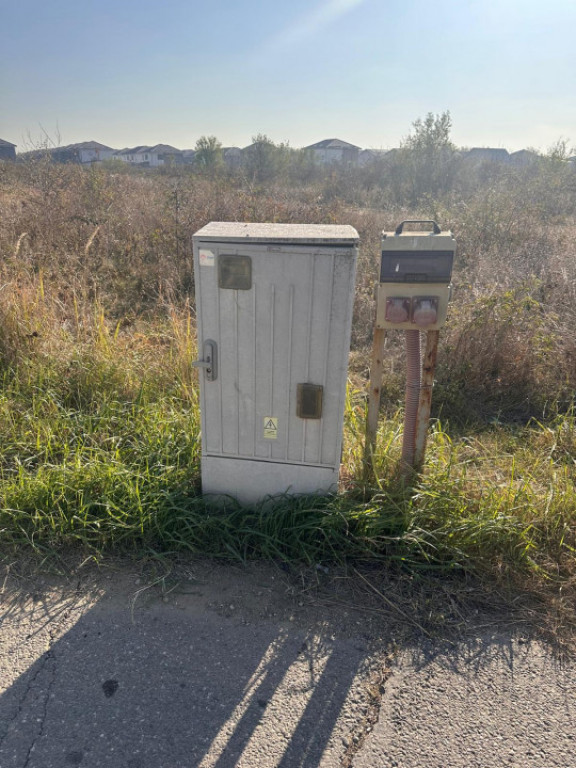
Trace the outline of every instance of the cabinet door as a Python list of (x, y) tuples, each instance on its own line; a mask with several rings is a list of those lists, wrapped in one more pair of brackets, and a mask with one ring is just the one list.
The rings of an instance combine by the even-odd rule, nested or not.
[[(201, 354), (205, 342), (213, 341), (217, 348), (217, 376), (211, 378), (205, 369), (200, 371), (203, 442), (203, 455), (248, 458), (271, 461), (333, 466), (339, 462), (355, 259), (348, 252), (340, 254), (337, 249), (258, 245), (229, 248), (224, 244), (200, 243), (196, 255), (196, 301), (198, 317), (198, 346)], [(311, 383), (319, 406), (309, 412), (310, 418), (302, 418), (302, 387)]]

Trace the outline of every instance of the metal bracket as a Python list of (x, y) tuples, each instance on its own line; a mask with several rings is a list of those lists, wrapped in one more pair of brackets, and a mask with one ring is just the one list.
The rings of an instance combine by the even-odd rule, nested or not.
[(206, 381), (213, 381), (217, 379), (218, 370), (217, 359), (217, 345), (215, 341), (211, 340), (205, 340), (203, 346), (203, 359), (192, 362), (192, 366), (195, 367), (204, 368), (205, 374)]

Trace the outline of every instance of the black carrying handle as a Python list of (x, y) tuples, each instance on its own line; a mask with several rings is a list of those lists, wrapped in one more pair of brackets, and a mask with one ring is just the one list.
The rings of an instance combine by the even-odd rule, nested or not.
[(395, 234), (398, 235), (402, 234), (404, 225), (407, 224), (430, 224), (434, 234), (440, 234), (441, 230), (438, 224), (433, 220), (405, 220), (400, 223), (395, 230)]

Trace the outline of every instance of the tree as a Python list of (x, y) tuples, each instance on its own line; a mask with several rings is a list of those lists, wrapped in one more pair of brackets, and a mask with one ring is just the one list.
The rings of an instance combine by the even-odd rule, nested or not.
[(546, 158), (554, 162), (565, 162), (576, 151), (575, 147), (570, 148), (570, 143), (567, 138), (561, 137), (551, 145), (546, 153)]
[(401, 144), (400, 159), (404, 168), (403, 176), (407, 186), (407, 192), (411, 202), (415, 204), (423, 198), (436, 196), (450, 190), (455, 172), (455, 147), (450, 138), (452, 124), (450, 112), (446, 111), (439, 115), (428, 113), (424, 119), (417, 119), (412, 125), (412, 131)]
[(246, 170), (249, 176), (255, 180), (261, 182), (269, 179), (274, 175), (275, 169), (274, 156), (276, 147), (273, 141), (265, 134), (258, 134), (252, 137), (252, 144), (245, 150), (246, 154)]
[(199, 168), (205, 171), (214, 172), (223, 166), (222, 143), (214, 136), (201, 136), (197, 141), (195, 147), (194, 163)]
[(430, 154), (448, 150), (453, 151), (455, 147), (450, 138), (450, 133), (452, 124), (450, 112), (446, 111), (440, 115), (435, 115), (429, 112), (423, 120), (419, 118), (412, 124), (413, 132), (406, 137), (400, 146), (408, 150), (425, 154)]
[(286, 143), (275, 144), (266, 134), (258, 134), (252, 137), (252, 144), (245, 151), (246, 156), (245, 167), (247, 175), (257, 182), (271, 181), (281, 175), (286, 173), (290, 160), (292, 151)]

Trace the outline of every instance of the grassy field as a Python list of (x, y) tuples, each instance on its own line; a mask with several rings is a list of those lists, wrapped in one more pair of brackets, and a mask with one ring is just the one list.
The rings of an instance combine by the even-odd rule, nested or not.
[[(20, 164), (0, 163), (0, 532), (5, 549), (28, 547), (43, 555), (74, 545), (97, 559), (112, 551), (159, 554), (186, 551), (243, 559), (262, 557), (309, 563), (380, 561), (416, 574), (436, 570), (472, 574), (495, 584), (525, 586), (551, 598), (574, 596), (576, 575), (576, 411), (576, 174), (552, 156), (526, 169), (456, 168), (449, 188), (414, 201), (398, 187), (395, 169), (331, 172), (300, 179), (281, 174), (268, 180), (188, 171), (129, 173), (122, 169), (58, 166), (41, 159)], [(210, 220), (352, 223), (361, 235), (361, 252), (355, 304), (341, 494), (336, 498), (277, 499), (255, 508), (211, 509), (199, 494), (199, 417), (196, 385), (191, 234)], [(409, 488), (397, 483), (395, 468), (401, 446), (404, 360), (401, 334), (390, 334), (375, 466), (376, 483), (368, 488), (362, 481), (362, 446), (380, 232), (407, 218), (432, 218), (454, 231), (458, 241), (454, 300), (441, 344), (425, 473)]]

